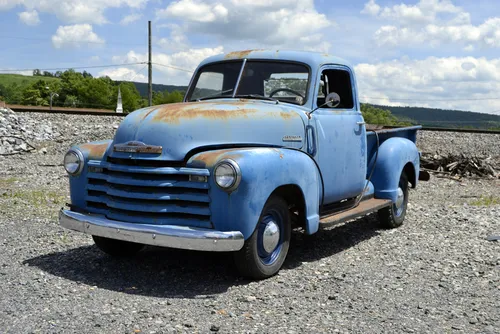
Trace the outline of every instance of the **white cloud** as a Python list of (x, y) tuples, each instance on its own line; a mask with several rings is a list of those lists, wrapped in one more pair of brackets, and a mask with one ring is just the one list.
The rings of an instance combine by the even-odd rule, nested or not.
[(375, 16), (380, 12), (381, 7), (377, 4), (376, 4), (375, 0), (371, 0), (365, 4), (364, 8), (361, 12), (362, 14), (366, 14), (370, 15)]
[(69, 23), (83, 23), (102, 24), (108, 22), (104, 14), (105, 10), (109, 8), (113, 8), (128, 7), (134, 9), (142, 8), (149, 0), (46, 0), (42, 1), (38, 0), (0, 0), (0, 10), (8, 10), (18, 5), (23, 5), (29, 11), (35, 10), (39, 12), (51, 13), (64, 22)]
[(40, 22), (39, 16), (37, 11), (35, 10), (30, 10), (32, 11), (27, 11), (19, 13), (19, 19), (24, 23), (27, 25), (34, 26), (39, 24)]
[(392, 105), (407, 105), (466, 110), (486, 113), (500, 110), (499, 92), (500, 88), (500, 58), (489, 60), (485, 58), (464, 57), (460, 58), (455, 57), (443, 58), (431, 57), (421, 60), (400, 59), (373, 64), (363, 63), (355, 67), (358, 78), (361, 101), (377, 104)]
[(106, 42), (93, 32), (93, 27), (89, 24), (77, 24), (75, 25), (65, 26), (61, 26), (57, 29), (56, 34), (52, 36), (52, 43), (55, 48), (70, 47), (76, 47), (78, 48), (83, 46), (103, 44)]
[(119, 68), (107, 69), (102, 71), (98, 73), (98, 77), (102, 77), (107, 76), (113, 80), (120, 81), (126, 81), (147, 82), (147, 77), (142, 73), (130, 68), (121, 67)]
[(0, 10), (9, 10), (17, 5), (22, 3), (22, 0), (0, 0)]
[(391, 21), (395, 24), (388, 24), (383, 26), (376, 31), (374, 37), (376, 43), (380, 46), (395, 46), (408, 45), (413, 46), (425, 44), (434, 47), (444, 44), (458, 44), (467, 52), (473, 51), (475, 47), (490, 48), (500, 48), (500, 17), (493, 17), (488, 19), (481, 24), (477, 25), (472, 24), (471, 15), (460, 7), (456, 6), (449, 0), (421, 0), (415, 5), (401, 4), (376, 10), (376, 0), (370, 0), (365, 6), (363, 13), (378, 17), (386, 23)]
[(185, 32), (192, 32), (219, 37), (221, 41), (239, 41), (243, 40), (247, 43), (252, 42), (264, 46), (312, 49), (324, 49), (328, 46), (324, 43), (318, 44), (318, 39), (321, 41), (325, 40), (323, 33), (324, 29), (334, 24), (325, 15), (318, 12), (315, 8), (313, 0), (292, 0), (288, 1), (282, 0), (221, 0), (216, 3), (200, 0), (179, 0), (171, 3), (164, 9), (158, 11), (158, 18), (176, 19), (180, 21)]
[[(187, 85), (192, 75), (192, 72), (203, 59), (224, 52), (223, 47), (219, 46), (214, 48), (192, 48), (184, 51), (172, 53), (170, 54), (158, 52), (153, 53), (153, 77), (154, 83), (162, 83), (178, 85)], [(147, 54), (138, 53), (134, 51), (129, 51), (125, 56), (115, 56), (111, 59), (116, 63), (147, 62)]]
[(157, 18), (176, 17), (182, 17), (189, 21), (200, 22), (211, 22), (226, 18), (228, 14), (228, 10), (221, 3), (212, 5), (200, 1), (190, 0), (179, 0), (171, 3), (166, 9), (160, 10), (157, 14)]
[(142, 14), (129, 14), (131, 15), (126, 15), (120, 22), (121, 25), (127, 25), (136, 21), (137, 21), (142, 18)]
[(156, 43), (162, 48), (169, 51), (180, 51), (185, 50), (189, 48), (189, 42), (186, 36), (179, 25), (173, 24), (167, 24), (163, 26), (170, 28), (170, 36), (167, 38), (160, 38)]

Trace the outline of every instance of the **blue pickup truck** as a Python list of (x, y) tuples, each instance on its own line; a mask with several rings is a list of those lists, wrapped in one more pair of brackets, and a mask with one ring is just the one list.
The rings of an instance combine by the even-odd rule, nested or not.
[(71, 204), (59, 214), (60, 224), (66, 228), (90, 234), (98, 248), (112, 256), (132, 256), (148, 245), (204, 251), (233, 252), (236, 266), (242, 275), (258, 279), (270, 277), (280, 270), (288, 253), (292, 228), (302, 229), (307, 234), (317, 233), (320, 227), (341, 223), (376, 211), (383, 227), (396, 228), (404, 222), (410, 186), (415, 188), (419, 179), (419, 153), (415, 144), (418, 126), (371, 131), (362, 117), (353, 68), (343, 60), (326, 54), (305, 52), (255, 50), (229, 53), (208, 58), (199, 65), (192, 78), (183, 102), (144, 108), (127, 115), (117, 130), (113, 139), (74, 146), (65, 154), (64, 165), (69, 175)]

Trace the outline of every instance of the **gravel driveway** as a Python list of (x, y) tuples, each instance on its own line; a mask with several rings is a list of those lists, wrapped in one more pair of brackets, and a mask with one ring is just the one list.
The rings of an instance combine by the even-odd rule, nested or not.
[[(498, 333), (500, 326), (500, 242), (487, 241), (487, 236), (500, 234), (500, 180), (454, 180), (435, 178), (411, 191), (409, 209), (404, 227), (394, 230), (379, 230), (375, 217), (371, 216), (321, 231), (313, 237), (294, 232), (288, 260), (279, 275), (263, 281), (253, 282), (239, 278), (232, 267), (230, 254), (203, 253), (150, 247), (134, 259), (118, 260), (104, 255), (93, 244), (90, 237), (60, 228), (57, 223), (57, 211), (68, 201), (67, 178), (61, 165), (62, 155), (71, 143), (111, 137), (117, 118), (36, 114), (29, 117), (36, 122), (50, 122), (54, 132), (60, 133), (57, 140), (33, 142), (39, 151), (0, 158), (0, 331), (9, 333), (50, 332), (121, 333), (383, 333)], [(455, 140), (453, 145), (465, 145), (459, 151), (484, 149), (496, 142), (491, 154), (498, 150), (498, 139), (490, 137), (486, 140), (472, 137), (473, 143)], [(427, 150), (442, 150), (441, 142), (453, 134), (425, 134), (420, 145)]]

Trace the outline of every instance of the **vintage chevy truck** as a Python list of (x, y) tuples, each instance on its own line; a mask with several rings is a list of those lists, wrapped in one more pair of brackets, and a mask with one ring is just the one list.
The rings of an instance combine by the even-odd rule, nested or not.
[(71, 204), (60, 212), (59, 218), (61, 226), (92, 235), (96, 245), (103, 251), (114, 256), (131, 256), (147, 245), (152, 245), (202, 251), (234, 252), (235, 265), (243, 276), (260, 279), (274, 275), (280, 270), (287, 256), (292, 228), (298, 228), (309, 234), (315, 234), (320, 227), (347, 221), (377, 211), (381, 225), (390, 228), (401, 226), (405, 217), (410, 185), (415, 188), (419, 179), (419, 153), (415, 144), (418, 126), (368, 131), (361, 113), (353, 68), (341, 59), (321, 53), (255, 50), (229, 53), (208, 58), (199, 65), (192, 78), (183, 103), (156, 106), (140, 109), (126, 116), (112, 140), (89, 143), (72, 147), (64, 157), (64, 166), (69, 175)]

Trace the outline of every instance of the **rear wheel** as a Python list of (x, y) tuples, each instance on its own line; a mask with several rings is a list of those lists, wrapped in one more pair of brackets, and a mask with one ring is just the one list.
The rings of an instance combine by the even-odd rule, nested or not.
[(102, 251), (112, 256), (119, 257), (130, 257), (134, 255), (140, 251), (145, 245), (141, 244), (125, 241), (113, 239), (97, 236), (92, 236), (95, 243), (98, 248)]
[(400, 227), (403, 223), (406, 213), (408, 201), (409, 190), (408, 183), (408, 179), (404, 171), (403, 171), (400, 177), (397, 193), (397, 197), (396, 201), (390, 206), (382, 209), (378, 211), (378, 214), (381, 225), (385, 228), (395, 228)]
[(276, 274), (281, 268), (287, 255), (288, 251), (291, 234), (290, 216), (287, 203), (284, 199), (276, 195), (272, 195), (265, 204), (255, 230), (251, 237), (246, 241), (242, 249), (234, 254), (235, 265), (240, 273), (244, 276), (257, 279), (262, 279), (270, 277)]

